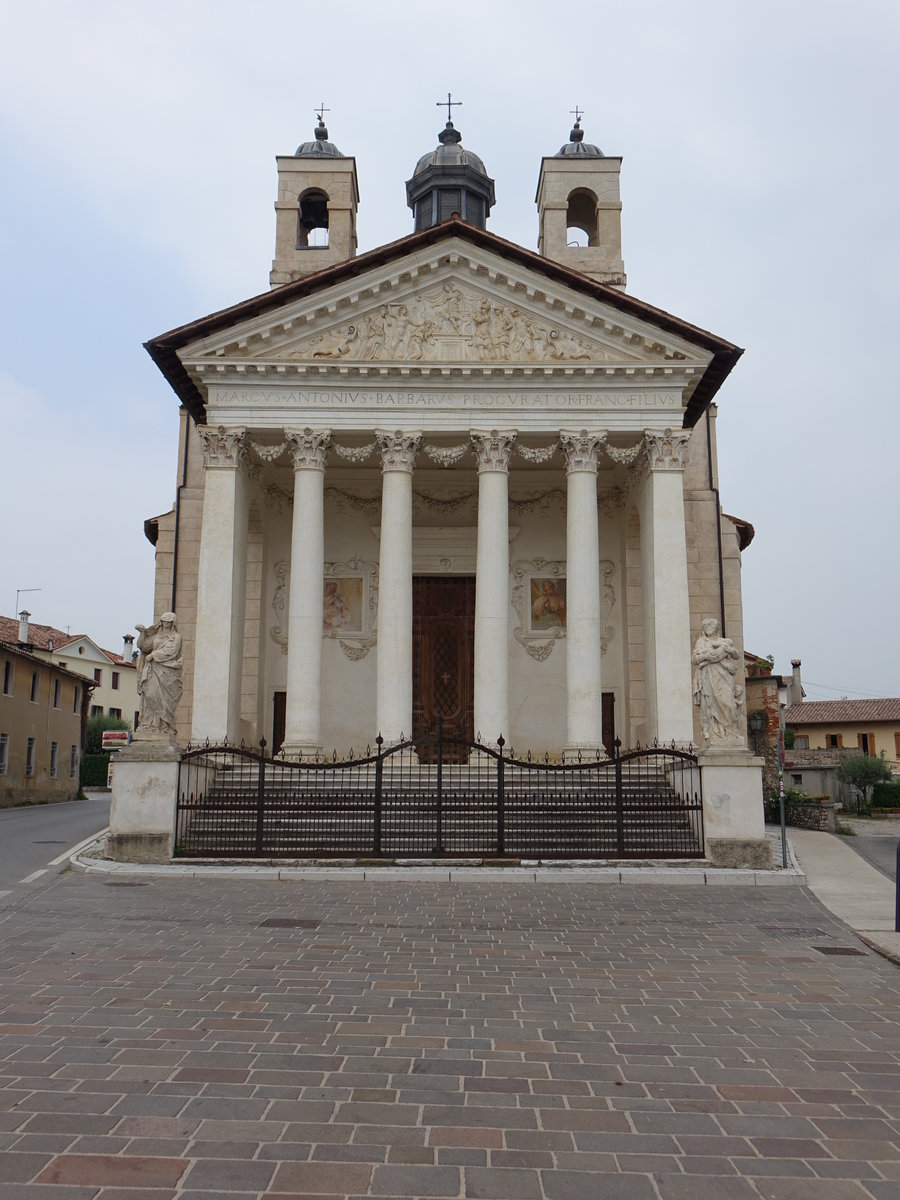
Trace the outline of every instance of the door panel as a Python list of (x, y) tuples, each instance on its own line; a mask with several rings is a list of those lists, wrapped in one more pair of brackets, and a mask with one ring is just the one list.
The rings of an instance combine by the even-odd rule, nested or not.
[[(438, 715), (443, 717), (444, 735), (472, 741), (474, 735), (474, 626), (475, 578), (460, 576), (436, 577), (418, 576), (413, 578), (413, 738), (417, 739), (435, 733)], [(462, 751), (455, 756), (462, 761), (468, 755)]]

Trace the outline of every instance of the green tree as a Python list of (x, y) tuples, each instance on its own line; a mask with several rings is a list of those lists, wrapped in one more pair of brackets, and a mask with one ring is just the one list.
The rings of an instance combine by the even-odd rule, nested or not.
[(105, 730), (131, 730), (131, 723), (121, 718), (103, 714), (89, 718), (86, 728), (85, 754), (97, 754), (101, 752), (102, 746), (102, 735)]
[(854, 754), (843, 758), (835, 770), (835, 778), (856, 788), (862, 793), (867, 808), (870, 802), (870, 789), (879, 783), (892, 781), (892, 774), (882, 751), (879, 757), (862, 754)]

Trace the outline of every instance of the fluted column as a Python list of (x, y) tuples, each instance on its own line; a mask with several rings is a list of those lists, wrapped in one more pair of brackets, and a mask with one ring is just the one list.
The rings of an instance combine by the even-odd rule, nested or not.
[(516, 436), (515, 432), (494, 430), (489, 433), (472, 431), (471, 438), (478, 465), (478, 508), (474, 650), (474, 722), (476, 735), (492, 746), (500, 733), (509, 741), (508, 670), (509, 552), (508, 485), (509, 458)]
[(287, 756), (313, 753), (321, 748), (321, 718), (324, 552), (324, 485), (325, 459), (331, 443), (330, 429), (305, 429), (301, 431), (284, 431), (293, 462), (294, 482), (288, 624), (288, 653), (285, 732), (283, 750)]
[(246, 475), (242, 469), (248, 455), (244, 429), (199, 427), (204, 459), (204, 496), (198, 571), (197, 619), (195, 638), (191, 741), (240, 741), (241, 676), (244, 632), (247, 530), (249, 506)]
[(644, 670), (648, 737), (667, 743), (688, 744), (693, 740), (690, 622), (683, 484), (683, 475), (690, 435), (687, 431), (645, 431), (645, 445), (649, 470), (638, 490), (641, 535), (642, 589), (644, 613)]
[(376, 431), (376, 438), (382, 454), (383, 481), (381, 514), (378, 627), (376, 649), (376, 702), (377, 728), (387, 743), (398, 742), (402, 736), (410, 737), (412, 733), (412, 678), (413, 656), (412, 603), (412, 476), (415, 456), (421, 441), (421, 433)]
[(598, 452), (606, 437), (605, 431), (561, 431), (560, 440), (566, 458), (567, 480), (567, 590), (566, 613), (567, 673), (567, 752), (602, 750), (601, 621), (601, 602), (597, 484)]

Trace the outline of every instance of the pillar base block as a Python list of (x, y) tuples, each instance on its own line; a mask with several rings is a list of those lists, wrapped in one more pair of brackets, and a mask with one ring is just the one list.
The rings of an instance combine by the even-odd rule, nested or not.
[(707, 838), (705, 846), (706, 859), (715, 866), (725, 868), (768, 870), (773, 866), (771, 845), (768, 838)]
[(295, 760), (306, 759), (313, 759), (318, 755), (321, 759), (324, 749), (322, 744), (306, 743), (292, 743), (284, 742), (275, 757)]

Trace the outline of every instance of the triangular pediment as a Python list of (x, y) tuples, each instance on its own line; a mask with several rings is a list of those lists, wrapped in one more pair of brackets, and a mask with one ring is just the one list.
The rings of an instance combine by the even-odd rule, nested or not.
[(710, 356), (696, 346), (599, 300), (586, 301), (584, 296), (520, 265), (514, 271), (508, 262), (479, 248), (463, 246), (464, 252), (436, 252), (429, 262), (417, 255), (381, 266), (302, 299), (286, 299), (285, 305), (184, 348), (179, 355), (185, 365), (283, 368), (422, 367), (452, 364), (466, 367), (617, 368), (706, 365)]

